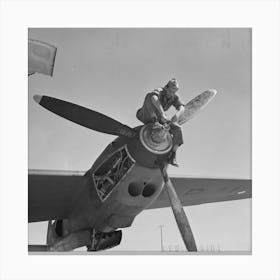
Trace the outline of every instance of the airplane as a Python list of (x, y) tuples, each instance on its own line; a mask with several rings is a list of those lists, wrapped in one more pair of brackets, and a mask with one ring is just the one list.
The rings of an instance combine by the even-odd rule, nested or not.
[[(121, 228), (131, 227), (136, 216), (146, 209), (162, 208), (171, 205), (176, 221), (187, 251), (197, 252), (196, 242), (186, 215), (183, 206), (251, 198), (251, 180), (239, 179), (221, 179), (169, 177), (168, 172), (168, 158), (172, 148), (172, 137), (169, 132), (169, 125), (162, 125), (158, 123), (151, 123), (132, 128), (96, 111), (57, 98), (44, 95), (34, 95), (34, 100), (44, 108), (66, 119), (95, 131), (118, 136), (105, 149), (86, 173), (43, 170), (29, 170), (28, 179), (28, 222), (48, 221), (47, 238), (45, 245), (28, 245), (28, 251), (69, 251), (86, 246), (88, 251), (97, 251), (109, 249), (120, 244), (122, 237)], [(206, 90), (185, 105), (185, 114), (178, 122), (181, 126), (191, 119), (216, 96), (217, 90)]]

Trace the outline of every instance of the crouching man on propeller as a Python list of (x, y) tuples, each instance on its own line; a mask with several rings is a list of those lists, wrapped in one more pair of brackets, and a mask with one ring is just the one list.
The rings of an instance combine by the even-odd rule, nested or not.
[[(137, 111), (136, 116), (139, 120), (145, 124), (158, 122), (166, 127), (170, 127), (169, 131), (172, 136), (173, 142), (173, 147), (168, 160), (168, 163), (174, 166), (178, 166), (176, 159), (176, 152), (179, 146), (183, 144), (183, 137), (181, 128), (178, 122), (184, 113), (185, 109), (184, 105), (181, 101), (180, 98), (176, 92), (178, 91), (179, 87), (177, 80), (173, 77), (164, 87), (156, 89), (146, 95), (144, 102), (142, 107)], [(175, 107), (177, 111), (175, 115), (169, 121), (165, 113), (171, 106)]]

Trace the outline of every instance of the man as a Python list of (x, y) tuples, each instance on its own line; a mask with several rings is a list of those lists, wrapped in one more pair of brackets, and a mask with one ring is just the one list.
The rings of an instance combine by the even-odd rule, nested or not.
[[(136, 114), (137, 118), (145, 124), (150, 123), (158, 122), (162, 124), (170, 123), (170, 132), (173, 137), (173, 148), (169, 158), (169, 163), (173, 165), (178, 167), (176, 159), (176, 152), (178, 148), (183, 142), (183, 138), (181, 128), (178, 124), (179, 119), (184, 114), (185, 108), (179, 97), (176, 93), (179, 88), (177, 80), (173, 77), (163, 88), (159, 88), (147, 94), (145, 98), (143, 106), (138, 110)], [(175, 107), (177, 111), (175, 115), (169, 121), (165, 113), (171, 106)]]

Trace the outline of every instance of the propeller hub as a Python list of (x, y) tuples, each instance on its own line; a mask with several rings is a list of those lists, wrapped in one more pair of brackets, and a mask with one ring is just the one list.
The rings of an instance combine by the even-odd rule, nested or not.
[(155, 154), (165, 154), (169, 152), (172, 148), (172, 138), (169, 132), (169, 129), (158, 123), (150, 123), (143, 126), (140, 131), (140, 140), (143, 146), (149, 151)]

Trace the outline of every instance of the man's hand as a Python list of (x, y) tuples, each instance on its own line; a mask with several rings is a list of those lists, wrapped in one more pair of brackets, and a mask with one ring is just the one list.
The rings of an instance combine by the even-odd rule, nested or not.
[(159, 122), (162, 124), (167, 123), (165, 122), (169, 121), (167, 117), (159, 100), (158, 96), (154, 95), (153, 95), (151, 99), (152, 102), (158, 112), (161, 117), (160, 116)]
[(179, 121), (179, 120), (184, 113), (185, 109), (185, 108), (184, 106), (180, 106), (175, 115), (171, 118), (171, 122), (176, 123), (180, 122)]
[(160, 123), (163, 124), (167, 123), (169, 121), (165, 113), (163, 114), (162, 114), (161, 118)]

